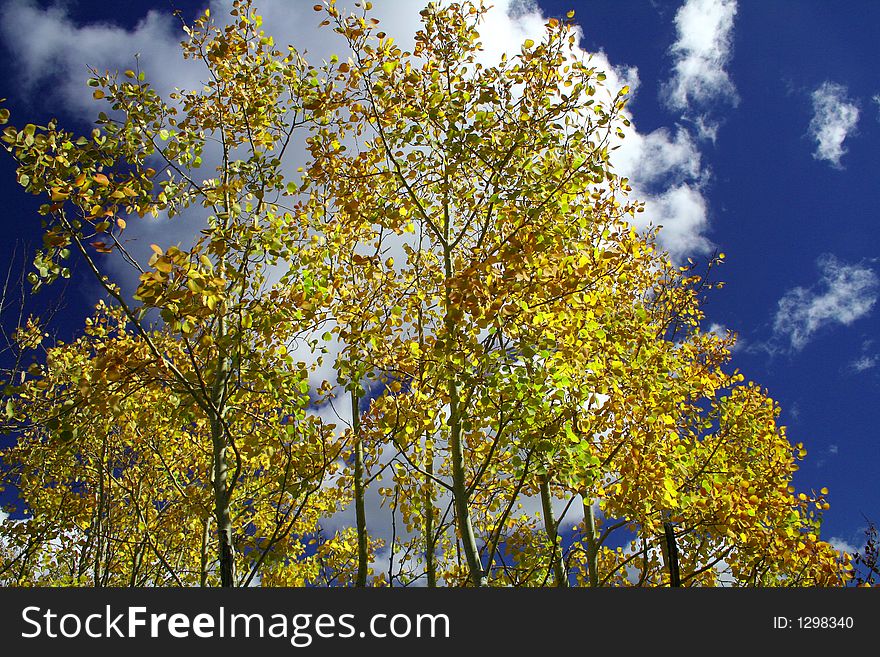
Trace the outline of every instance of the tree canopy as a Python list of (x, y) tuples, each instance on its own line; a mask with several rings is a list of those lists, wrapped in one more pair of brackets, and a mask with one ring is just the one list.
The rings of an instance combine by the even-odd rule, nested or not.
[[(368, 2), (349, 15), (330, 2), (315, 6), (325, 28), (343, 37), (348, 52), (317, 65), (293, 48), (276, 47), (250, 0), (236, 0), (228, 17), (202, 16), (186, 27), (183, 56), (204, 63), (205, 85), (160, 98), (142, 71), (93, 73), (94, 98), (108, 104), (90, 135), (65, 131), (56, 123), (5, 128), (2, 142), (18, 163), (18, 183), (40, 198), (44, 235), (30, 280), (36, 288), (68, 275), (69, 259), (83, 261), (105, 292), (79, 338), (48, 344), (36, 319), (17, 333), (19, 347), (41, 355), (25, 374), (6, 380), (4, 427), (18, 442), (1, 453), (5, 484), (18, 490), (24, 518), (0, 524), (0, 579), (21, 585), (696, 586), (835, 586), (849, 580), (849, 561), (819, 537), (827, 490), (797, 493), (791, 481), (804, 447), (790, 444), (768, 393), (729, 367), (733, 337), (703, 332), (701, 302), (711, 285), (690, 266), (679, 266), (657, 247), (654, 230), (636, 231), (632, 219), (645, 209), (612, 166), (615, 147), (627, 132), (627, 89), (607, 89), (603, 72), (578, 54), (571, 20), (550, 19), (542, 41), (525, 40), (518, 54), (487, 64), (480, 47), (481, 4), (428, 5), (411, 53), (382, 32)], [(191, 243), (154, 245), (149, 261), (138, 261), (129, 239), (146, 216), (193, 223)], [(295, 173), (288, 162), (303, 143), (308, 162)], [(378, 500), (391, 513), (392, 532), (372, 510)], [(122, 264), (137, 276), (136, 290), (127, 290)], [(342, 413), (340, 423), (328, 421), (330, 406)]]

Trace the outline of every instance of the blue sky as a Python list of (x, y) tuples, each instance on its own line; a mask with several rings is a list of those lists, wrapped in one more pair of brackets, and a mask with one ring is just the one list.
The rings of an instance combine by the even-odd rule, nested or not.
[[(629, 108), (634, 125), (618, 154), (618, 170), (632, 177), (636, 196), (647, 201), (646, 218), (663, 225), (662, 242), (678, 259), (704, 259), (717, 249), (728, 257), (714, 277), (727, 283), (708, 298), (706, 329), (737, 331), (740, 340), (733, 363), (780, 402), (791, 441), (805, 443), (809, 454), (796, 478), (799, 489), (830, 487), (831, 510), (826, 513), (824, 537), (858, 548), (866, 517), (880, 520), (880, 435), (880, 329), (876, 300), (880, 293), (878, 247), (880, 147), (880, 57), (876, 36), (880, 4), (869, 0), (848, 2), (697, 0), (676, 1), (548, 0), (532, 3), (498, 0), (483, 38), (491, 52), (512, 48), (540, 28), (542, 17), (562, 16), (572, 8), (583, 31), (581, 45), (609, 70), (609, 83), (629, 83), (635, 92)], [(0, 91), (16, 125), (56, 116), (83, 131), (98, 109), (85, 85), (88, 64), (101, 68), (129, 68), (137, 51), (141, 66), (162, 90), (197, 82), (197, 74), (174, 58), (179, 29), (166, 0), (128, 2), (8, 0), (0, 4)], [(4, 236), (0, 254), (5, 267), (17, 238), (37, 243), (40, 228), (34, 202), (16, 184), (11, 159), (0, 158)], [(327, 46), (317, 34), (310, 2), (260, 1), (268, 29), (279, 39), (320, 52)], [(417, 27), (418, 4), (409, 0), (373, 0), (387, 31), (405, 43)], [(75, 331), (96, 293), (84, 277), (76, 276), (64, 294), (65, 311), (58, 328), (62, 338)], [(179, 226), (146, 226), (143, 237), (183, 238), (187, 229)], [(176, 2), (189, 18), (208, 2)], [(223, 14), (223, 0), (213, 0), (212, 11)]]

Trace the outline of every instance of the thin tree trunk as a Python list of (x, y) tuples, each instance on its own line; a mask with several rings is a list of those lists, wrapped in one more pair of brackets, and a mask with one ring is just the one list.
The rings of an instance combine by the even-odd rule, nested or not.
[(674, 533), (674, 528), (672, 522), (664, 522), (664, 547), (663, 552), (666, 564), (670, 577), (670, 587), (681, 587), (678, 555), (678, 551)]
[(94, 571), (93, 575), (95, 588), (103, 585), (101, 573), (101, 559), (103, 548), (104, 516), (106, 501), (106, 497), (104, 484), (104, 480), (107, 446), (107, 437), (106, 434), (102, 437), (102, 448), (100, 457), (98, 489), (98, 496), (95, 514), (94, 530), (97, 542), (95, 548), (94, 567)]
[(211, 422), (213, 453), (213, 476), (214, 512), (217, 525), (219, 564), (222, 587), (235, 587), (235, 563), (232, 536), (232, 529), (230, 513), (230, 501), (228, 491), (228, 463), (225, 450), (226, 442), (221, 419), (215, 416)]
[(469, 500), (467, 490), (463, 451), (461, 440), (461, 419), (459, 413), (459, 400), (457, 384), (451, 376), (448, 383), (450, 400), (450, 445), (452, 472), (452, 489), (458, 529), (461, 536), (462, 547), (468, 568), (471, 582), (476, 588), (484, 584), (484, 576), (469, 511)]
[(368, 566), (368, 547), (364, 492), (364, 455), (360, 432), (360, 420), (359, 397), (355, 388), (351, 391), (352, 437), (354, 444), (354, 481), (358, 552), (358, 565), (355, 586), (360, 587), (365, 587), (367, 582)]
[(595, 515), (593, 507), (593, 500), (582, 494), (584, 518), (584, 539), (586, 544), (587, 556), (588, 581), (590, 587), (599, 587), (598, 564), (598, 537), (596, 528)]
[(425, 526), (426, 548), (425, 552), (427, 576), (427, 587), (432, 588), (437, 586), (435, 543), (434, 534), (434, 506), (432, 477), (434, 473), (433, 461), (434, 455), (433, 445), (429, 442), (430, 438), (426, 436), (426, 474), (424, 489)]
[(203, 528), (200, 552), (200, 586), (204, 588), (207, 584), (208, 568), (208, 555), (209, 531), (210, 519), (206, 517), (203, 523)]
[[(444, 321), (447, 344), (447, 388), (450, 410), (449, 423), (450, 433), (449, 444), (452, 474), (452, 490), (456, 521), (472, 586), (479, 587), (484, 584), (485, 580), (469, 511), (469, 498), (467, 487), (462, 440), (462, 425), (459, 406), (460, 402), (459, 391), (452, 362), (453, 337), (455, 333), (455, 323), (451, 315), (451, 303), (448, 286), (446, 286), (446, 307)], [(446, 245), (444, 249), (444, 265), (446, 282), (452, 279), (452, 255), (448, 243), (450, 221), (447, 215), (445, 222), (445, 233)]]
[(218, 320), (216, 342), (218, 346), (217, 369), (211, 391), (210, 422), (213, 453), (213, 475), (214, 513), (217, 526), (219, 566), (222, 587), (231, 587), (236, 586), (235, 565), (230, 508), (231, 500), (229, 474), (229, 465), (226, 452), (227, 438), (223, 420), (226, 398), (226, 389), (231, 369), (230, 360), (224, 344), (226, 336), (226, 327), (225, 318), (221, 316)]
[(554, 574), (555, 584), (558, 587), (568, 587), (568, 578), (566, 573), (558, 536), (558, 524), (555, 518), (552, 507), (552, 499), (549, 482), (546, 478), (541, 481), (540, 491), (543, 511), (545, 530), (548, 539), (552, 547), (551, 560)]
[[(426, 431), (424, 435), (425, 441), (425, 464), (424, 501), (424, 523), (427, 588), (437, 588), (436, 555), (436, 543), (434, 533), (434, 485), (433, 481), (434, 471), (434, 447), (433, 438), (430, 432)], [(422, 306), (419, 306), (417, 323), (419, 352), (424, 354), (424, 338), (423, 331), (424, 327)], [(420, 363), (418, 380), (419, 390), (423, 385), (424, 373)], [(417, 269), (417, 277), (421, 271)]]
[[(230, 355), (227, 349), (227, 321), (224, 309), (220, 309), (217, 319), (215, 342), (218, 348), (217, 361), (217, 369), (211, 391), (210, 409), (209, 414), (211, 425), (213, 451), (215, 516), (217, 525), (219, 561), (222, 587), (232, 587), (236, 585), (235, 561), (230, 513), (231, 497), (231, 490), (235, 483), (229, 481), (229, 466), (226, 454), (227, 440), (223, 419), (225, 413), (227, 388), (232, 370)], [(233, 207), (229, 185), (229, 148), (224, 127), (221, 131), (221, 138), (223, 149), (222, 178), (224, 191), (223, 206), (225, 211), (221, 227), (223, 233), (228, 229)], [(217, 271), (222, 276), (226, 267), (226, 253), (219, 255)]]

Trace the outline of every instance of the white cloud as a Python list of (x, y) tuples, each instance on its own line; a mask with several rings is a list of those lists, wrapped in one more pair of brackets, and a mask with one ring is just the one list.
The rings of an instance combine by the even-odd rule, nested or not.
[(707, 253), (713, 244), (703, 235), (709, 228), (708, 205), (701, 189), (709, 174), (702, 167), (700, 150), (688, 132), (679, 127), (673, 135), (668, 129), (660, 128), (646, 135), (641, 134), (634, 130), (624, 139), (613, 157), (617, 172), (630, 178), (634, 197), (645, 202), (646, 211), (636, 217), (636, 225), (643, 229), (649, 224), (663, 226), (658, 236), (659, 245), (678, 262), (688, 256)]
[(866, 371), (875, 367), (878, 363), (878, 355), (863, 355), (851, 363), (851, 368), (858, 373)]
[(872, 269), (861, 264), (849, 265), (840, 262), (833, 255), (825, 254), (816, 261), (822, 274), (819, 282), (811, 288), (797, 287), (787, 292), (779, 301), (773, 327), (774, 338), (787, 341), (792, 350), (802, 350), (819, 330), (829, 325), (838, 324), (848, 325), (869, 313), (877, 300), (878, 277)]
[(850, 362), (849, 367), (850, 371), (857, 373), (861, 373), (874, 368), (880, 363), (880, 354), (873, 352), (874, 340), (868, 339), (863, 341), (861, 349), (861, 355), (857, 358)]
[(830, 444), (826, 449), (819, 453), (819, 457), (814, 464), (816, 468), (821, 468), (825, 466), (829, 458), (836, 457), (839, 453), (838, 445), (834, 444)]
[[(732, 48), (732, 33), (737, 4), (735, 0), (687, 0), (676, 13), (677, 40), (670, 50), (675, 60), (673, 76), (660, 88), (666, 103), (672, 110), (690, 111), (722, 100), (737, 105), (738, 99), (735, 87), (724, 68), (730, 59)], [(707, 119), (704, 114), (701, 118), (710, 137), (714, 133), (714, 128), (705, 123)]]
[(878, 113), (877, 120), (880, 121), (880, 94), (875, 94), (872, 98), (873, 102), (878, 105)]
[(98, 110), (85, 83), (90, 76), (89, 66), (101, 71), (134, 68), (136, 61), (148, 72), (152, 84), (165, 93), (175, 86), (196, 86), (203, 70), (196, 62), (183, 62), (178, 46), (182, 36), (178, 22), (170, 13), (150, 10), (131, 31), (108, 23), (76, 26), (62, 5), (42, 9), (30, 0), (6, 4), (0, 15), (0, 27), (4, 39), (15, 56), (16, 68), (26, 92), (39, 93), (44, 103), (47, 98), (63, 101), (65, 113), (91, 119)]
[(708, 228), (708, 208), (706, 200), (697, 186), (689, 184), (681, 184), (658, 195), (647, 197), (646, 202), (646, 210), (644, 214), (649, 216), (652, 223), (663, 227), (659, 235), (659, 241), (662, 247), (667, 250), (674, 260), (679, 261), (688, 254), (704, 254), (710, 251), (712, 244), (702, 233)]
[(708, 114), (702, 114), (692, 119), (698, 136), (701, 140), (710, 141), (714, 144), (716, 141), (719, 127), (719, 123), (711, 119)]
[(706, 332), (714, 335), (722, 339), (727, 338), (729, 334), (733, 334), (735, 341), (730, 350), (733, 353), (742, 350), (745, 345), (745, 341), (740, 338), (736, 331), (734, 331), (723, 324), (712, 322), (709, 326)]
[(846, 540), (838, 537), (832, 537), (827, 540), (833, 548), (839, 552), (845, 552), (851, 555), (859, 552), (859, 548), (855, 546)]
[(859, 119), (859, 108), (847, 97), (847, 87), (827, 80), (811, 94), (814, 114), (809, 126), (809, 133), (816, 142), (816, 149), (813, 154), (813, 158), (827, 161), (837, 168), (841, 168), (840, 158), (846, 153), (843, 143), (847, 136), (853, 132)]
[(615, 152), (614, 161), (616, 167), (627, 172), (626, 175), (646, 186), (673, 182), (678, 183), (699, 178), (701, 174), (701, 155), (697, 146), (686, 130), (678, 128), (673, 136), (668, 129), (660, 128), (646, 135), (635, 132), (620, 143), (620, 148)]

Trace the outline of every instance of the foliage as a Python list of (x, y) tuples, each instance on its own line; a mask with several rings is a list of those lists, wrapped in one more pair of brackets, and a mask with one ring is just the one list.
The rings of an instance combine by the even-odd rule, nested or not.
[[(94, 76), (95, 97), (111, 103), (91, 137), (76, 137), (56, 125), (7, 128), (2, 139), (19, 164), (19, 183), (46, 198), (44, 247), (35, 258), (37, 286), (67, 274), (65, 260), (77, 251), (104, 286), (112, 305), (101, 305), (79, 340), (46, 348), (45, 360), (24, 383), (8, 387), (7, 425), (20, 431), (19, 444), (3, 453), (8, 478), (21, 492), (31, 519), (5, 525), (4, 576), (17, 583), (118, 584), (410, 585), (589, 586), (840, 585), (849, 578), (849, 562), (818, 537), (827, 491), (796, 494), (791, 477), (804, 453), (777, 423), (778, 407), (761, 388), (726, 370), (734, 339), (701, 332), (703, 279), (656, 248), (654, 232), (636, 232), (631, 219), (644, 209), (612, 166), (614, 146), (625, 136), (627, 89), (606, 90), (602, 71), (577, 57), (572, 23), (551, 18), (541, 42), (526, 41), (517, 55), (487, 65), (480, 50), (479, 26), (487, 8), (469, 3), (426, 7), (413, 52), (404, 52), (378, 26), (366, 2), (359, 14), (345, 15), (332, 2), (314, 7), (348, 44), (352, 56), (311, 67), (295, 49), (277, 50), (249, 1), (237, 0), (225, 27), (206, 14), (189, 27), (183, 54), (206, 63), (206, 87), (161, 100), (138, 71)], [(210, 216), (192, 245), (156, 246), (147, 266), (137, 265), (123, 239), (128, 222), (149, 214), (192, 220), (199, 205)], [(103, 274), (108, 256), (142, 268), (134, 301)], [(299, 181), (290, 179), (283, 163), (297, 131), (305, 131), (309, 160)], [(386, 544), (365, 508), (368, 496), (383, 497), (395, 524)], [(317, 412), (341, 396), (352, 413), (348, 427), (335, 428)], [(313, 386), (310, 377), (322, 354), (332, 356), (336, 380)], [(356, 523), (328, 537), (323, 529), (348, 506), (354, 506)], [(197, 176), (202, 161), (217, 162), (214, 178)], [(376, 569), (383, 548), (390, 554), (387, 572)]]
[(875, 522), (869, 521), (868, 526), (865, 530), (865, 544), (863, 549), (853, 555), (852, 562), (854, 568), (853, 583), (858, 586), (872, 587), (880, 584), (880, 565), (878, 565), (878, 556), (880, 556), (880, 545), (878, 545), (878, 531)]

